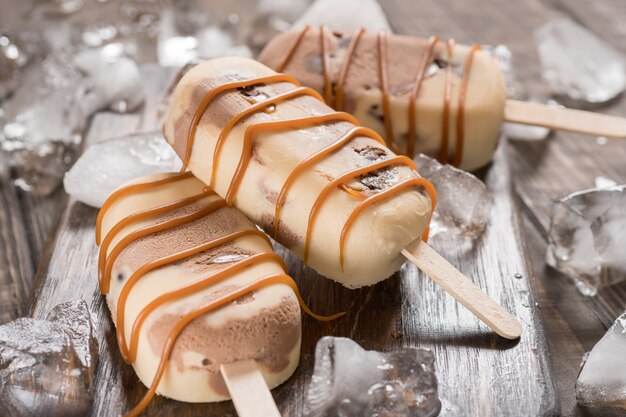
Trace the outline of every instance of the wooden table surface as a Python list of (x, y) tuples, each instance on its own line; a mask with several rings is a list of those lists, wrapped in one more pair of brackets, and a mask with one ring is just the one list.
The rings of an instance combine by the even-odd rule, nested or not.
[[(611, 142), (601, 146), (592, 139), (572, 134), (557, 133), (546, 141), (538, 143), (510, 141), (505, 151), (513, 171), (514, 185), (523, 208), (525, 226), (522, 236), (531, 259), (538, 287), (539, 301), (547, 333), (562, 415), (569, 416), (595, 415), (576, 406), (574, 386), (582, 355), (593, 347), (613, 321), (626, 307), (626, 283), (601, 291), (595, 299), (581, 296), (567, 278), (545, 266), (543, 258), (545, 253), (547, 216), (552, 201), (570, 192), (592, 186), (596, 176), (603, 176), (626, 183), (626, 142)], [(394, 30), (399, 33), (423, 36), (434, 34), (454, 38), (461, 43), (505, 44), (513, 51), (516, 75), (534, 98), (544, 98), (548, 95), (546, 87), (540, 80), (540, 70), (533, 40), (533, 30), (546, 21), (564, 16), (573, 18), (598, 34), (626, 55), (626, 3), (618, 0), (600, 0), (592, 2), (581, 0), (519, 0), (511, 2), (435, 0), (387, 0), (381, 1)], [(47, 198), (37, 198), (17, 190), (8, 182), (0, 183), (0, 324), (30, 312), (35, 273), (41, 263), (47, 269), (51, 249), (55, 244), (55, 226), (68, 201), (62, 190)], [(135, 115), (118, 117), (120, 130), (131, 131), (154, 124)], [(621, 97), (599, 111), (626, 116), (626, 101)], [(0, 27), (11, 27), (10, 12), (0, 13)], [(103, 128), (96, 123), (91, 130), (92, 134)], [(600, 415), (620, 415), (603, 410)], [(76, 224), (77, 228), (89, 226)], [(71, 215), (63, 221), (71, 221)]]

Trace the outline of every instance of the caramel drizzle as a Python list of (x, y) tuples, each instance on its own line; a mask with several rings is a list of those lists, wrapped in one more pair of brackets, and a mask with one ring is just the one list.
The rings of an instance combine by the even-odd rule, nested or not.
[[(252, 155), (252, 147), (255, 135), (260, 132), (271, 132), (319, 123), (346, 121), (354, 124), (358, 124), (354, 117), (342, 112), (335, 112), (318, 116), (310, 116), (284, 120), (277, 120), (249, 123), (244, 132), (242, 153), (227, 190), (225, 198), (227, 204), (233, 204), (235, 196), (244, 177)], [(245, 118), (270, 106), (274, 106), (285, 100), (307, 95), (323, 101), (322, 97), (311, 88), (297, 87), (296, 88), (254, 104), (232, 117), (219, 134), (214, 147), (212, 169), (209, 187), (214, 188), (222, 149), (229, 134), (234, 126)], [(338, 187), (346, 189), (346, 182), (357, 176), (395, 165), (406, 165), (415, 171), (415, 166), (411, 158), (396, 156), (374, 164), (347, 172), (327, 184), (312, 206), (307, 226), (303, 259), (306, 265), (308, 258), (308, 254), (314, 223), (320, 208), (332, 191)], [(297, 177), (308, 168), (333, 152), (358, 135), (368, 137), (384, 145), (384, 141), (372, 129), (353, 130), (341, 138), (300, 162), (288, 176), (279, 194), (275, 208), (274, 236), (278, 236), (280, 218), (287, 192)], [(436, 198), (434, 188), (426, 179), (416, 177), (410, 184), (421, 185), (430, 196), (433, 211)], [(189, 127), (186, 147), (189, 155), (195, 138), (190, 134), (195, 131), (202, 116), (198, 108), (192, 121), (197, 124)], [(344, 232), (344, 238), (340, 243), (340, 263), (343, 270), (343, 255), (345, 239), (356, 215), (353, 211), (348, 220)], [(211, 90), (201, 102), (201, 108), (206, 109), (217, 95)], [(374, 201), (378, 201), (384, 197), (390, 197), (404, 188), (391, 187), (381, 192), (382, 196)], [(425, 231), (422, 238), (427, 238), (429, 232)], [(249, 80), (249, 85), (255, 85), (254, 80)], [(362, 203), (370, 204), (367, 197)], [(230, 89), (220, 88), (221, 93)]]
[(334, 108), (339, 111), (344, 110), (344, 87), (351, 60), (358, 43), (365, 30), (364, 28), (360, 27), (355, 32), (351, 38), (350, 43), (346, 52), (346, 58), (343, 60), (335, 89), (335, 97)]
[(187, 170), (191, 157), (194, 140), (197, 128), (202, 117), (212, 101), (219, 95), (225, 92), (260, 84), (269, 83), (288, 82), (300, 86), (299, 82), (292, 77), (284, 74), (275, 74), (258, 78), (254, 80), (250, 80), (236, 81), (223, 84), (214, 88), (207, 94), (203, 98), (195, 112), (190, 125), (187, 137), (192, 139), (187, 141), (187, 145), (185, 151), (181, 173)]
[(329, 50), (328, 39), (326, 33), (327, 28), (323, 24), (320, 27), (320, 42), (322, 61), (324, 84), (324, 100), (327, 104), (332, 102), (332, 89), (331, 74), (330, 63)]
[[(226, 206), (226, 203), (220, 199), (209, 204), (188, 214), (150, 226), (142, 228), (130, 233), (121, 240), (106, 256), (104, 263), (104, 271), (101, 277), (101, 292), (106, 295), (109, 292), (112, 269), (117, 258), (125, 248), (138, 240), (147, 236), (166, 231), (182, 225), (196, 221), (218, 209)], [(149, 217), (150, 213), (144, 213), (142, 217)]]
[(265, 286), (276, 284), (285, 284), (290, 286), (296, 295), (301, 306), (306, 313), (320, 320), (331, 320), (337, 318), (339, 315), (324, 317), (314, 315), (304, 303), (295, 283), (292, 278), (285, 274), (275, 274), (263, 278), (244, 286), (233, 292), (210, 302), (188, 313), (178, 320), (170, 331), (162, 350), (161, 357), (154, 379), (148, 391), (138, 405), (124, 417), (136, 417), (146, 408), (154, 396), (159, 383), (165, 371), (174, 346), (179, 336), (186, 326), (198, 317), (213, 311), (234, 301), (240, 297)]
[[(133, 363), (136, 359), (140, 332), (143, 324), (150, 314), (165, 303), (183, 298), (230, 278), (235, 273), (256, 262), (277, 262), (286, 273), (286, 267), (282, 259), (273, 252), (262, 252), (237, 262), (219, 271), (176, 290), (168, 292), (158, 297), (143, 308), (134, 321), (128, 347), (125, 335), (125, 313), (129, 295), (138, 281), (148, 273), (158, 268), (163, 267), (224, 244), (231, 242), (248, 235), (260, 237), (270, 244), (266, 235), (255, 229), (248, 229), (230, 234), (179, 252), (152, 261), (137, 269), (123, 285), (117, 302), (116, 333), (122, 356), (127, 363)], [(329, 316), (316, 315), (305, 304), (292, 278), (285, 273), (270, 275), (259, 279), (232, 292), (207, 303), (182, 317), (171, 329), (164, 345), (157, 371), (148, 391), (139, 404), (125, 416), (137, 416), (146, 408), (154, 396), (168, 364), (173, 347), (184, 328), (194, 319), (235, 301), (240, 297), (265, 286), (276, 284), (285, 284), (291, 287), (303, 310), (316, 319), (326, 321), (336, 319), (345, 313), (340, 313)], [(225, 206), (225, 201), (217, 200), (205, 207), (190, 214), (132, 232), (119, 242), (107, 257), (105, 248), (100, 248), (105, 254), (104, 273), (100, 270), (100, 275), (105, 277), (104, 290), (108, 291), (110, 283), (110, 270), (116, 256), (131, 243), (145, 236), (190, 223)], [(215, 194), (205, 190), (204, 192), (178, 201), (138, 212), (124, 218), (110, 230), (104, 240), (108, 242), (126, 226), (200, 200), (198, 196), (207, 197)], [(113, 193), (105, 203), (99, 217), (97, 225), (97, 235), (101, 237), (101, 226), (104, 213), (121, 198), (133, 193), (174, 182), (190, 176), (186, 174), (180, 174), (169, 178), (128, 186)]]
[(351, 129), (346, 133), (334, 142), (316, 152), (302, 161), (294, 168), (285, 181), (278, 196), (276, 203), (274, 219), (274, 239), (277, 239), (280, 225), (282, 210), (287, 194), (296, 179), (307, 169), (321, 161), (325, 157), (341, 147), (358, 136), (367, 136), (377, 141), (382, 145), (385, 144), (383, 139), (374, 131), (368, 128), (358, 126)]
[(287, 51), (287, 53), (282, 61), (277, 66), (275, 70), (278, 72), (283, 72), (284, 68), (288, 65), (303, 39), (307, 32), (309, 31), (310, 27), (309, 25), (304, 25), (298, 32), (294, 41), (290, 46)]
[[(303, 96), (310, 96), (323, 101), (320, 95), (313, 89), (305, 87), (297, 87), (295, 89), (279, 94), (268, 99), (257, 103), (249, 107), (240, 113), (232, 117), (226, 125), (221, 131), (216, 142), (213, 155), (211, 178), (210, 177), (209, 187), (214, 188), (222, 149), (228, 135), (236, 124), (244, 118), (270, 106), (274, 106), (286, 100)], [(351, 118), (351, 120), (356, 120), (350, 114), (345, 114), (344, 119)], [(226, 199), (229, 204), (233, 201), (227, 197)], [(190, 137), (187, 138), (189, 143)]]
[(436, 45), (440, 40), (439, 37), (434, 36), (429, 39), (429, 44), (427, 53), (423, 55), (417, 75), (413, 85), (409, 100), (408, 117), (407, 154), (413, 158), (416, 138), (416, 120), (415, 113), (416, 101), (424, 78), (429, 65), (432, 60), (432, 56)]
[(235, 195), (238, 190), (250, 160), (244, 156), (251, 154), (253, 145), (254, 137), (261, 132), (271, 132), (322, 123), (344, 121), (355, 124), (358, 123), (354, 117), (347, 113), (339, 113), (335, 112), (318, 116), (263, 122), (253, 124), (247, 127), (244, 133), (244, 144), (241, 157), (225, 198), (230, 205), (234, 202)]
[[(165, 266), (214, 248), (227, 243), (233, 242), (242, 237), (247, 236), (256, 236), (262, 238), (271, 246), (271, 242), (264, 233), (253, 229), (245, 229), (247, 230), (238, 231), (219, 238), (176, 253), (166, 257), (149, 262), (133, 272), (121, 289), (117, 304), (118, 305), (116, 322), (118, 326), (116, 330), (118, 343), (121, 354), (126, 363), (133, 363), (136, 356), (136, 349), (128, 349), (125, 336), (125, 314), (127, 298), (132, 290), (140, 279), (148, 273), (160, 267)], [(282, 258), (276, 259), (283, 266)], [(137, 342), (133, 339), (134, 343), (130, 346), (136, 346)]]
[(451, 39), (447, 41), (446, 46), (448, 60), (448, 64), (446, 68), (445, 81), (442, 123), (442, 141), (438, 158), (441, 163), (448, 163), (449, 153), (449, 119), (451, 95), (452, 70), (452, 66), (451, 62), (453, 53), (454, 41)]
[(98, 214), (96, 222), (96, 229), (95, 233), (96, 237), (96, 244), (100, 246), (101, 240), (102, 221), (105, 215), (114, 203), (124, 196), (134, 194), (138, 192), (148, 190), (151, 188), (179, 181), (193, 177), (192, 173), (183, 173), (183, 174), (164, 178), (147, 182), (135, 184), (121, 188), (115, 191), (110, 195), (102, 206)]
[[(415, 143), (417, 139), (416, 124), (416, 102), (429, 65), (433, 59), (434, 48), (439, 41), (439, 37), (431, 37), (427, 49), (420, 62), (409, 100), (407, 143), (405, 153), (396, 145), (390, 108), (390, 100), (387, 49), (388, 35), (381, 31), (377, 36), (378, 60), (377, 64), (379, 81), (382, 97), (383, 121), (387, 146), (394, 152), (399, 154), (403, 153), (412, 158), (415, 154)], [(338, 110), (344, 110), (344, 88), (350, 63), (354, 55), (358, 42), (365, 31), (362, 27), (353, 34), (340, 70), (337, 82), (333, 90), (332, 75), (329, 70), (330, 62), (328, 39), (325, 27), (320, 26), (320, 48), (323, 66), (324, 90), (324, 96), (327, 104)], [(464, 142), (464, 111), (468, 81), (475, 52), (481, 48), (474, 44), (465, 60), (458, 102), (458, 113), (456, 121), (456, 128), (457, 140), (451, 164), (455, 166), (459, 166), (463, 158)], [(443, 103), (442, 128), (442, 139), (438, 155), (439, 161), (446, 163), (449, 159), (448, 151), (450, 107), (452, 84), (452, 65), (451, 61), (455, 42), (451, 39), (446, 42), (447, 55), (449, 60), (446, 70)], [(310, 28), (305, 25), (299, 32), (284, 58), (275, 69), (281, 73), (289, 64)]]
[(481, 49), (480, 45), (473, 45), (464, 64), (463, 74), (459, 92), (458, 103), (457, 107), (458, 109), (457, 122), (456, 126), (457, 130), (456, 139), (457, 139), (456, 148), (457, 150), (451, 163), (454, 166), (458, 166), (461, 164), (462, 156), (462, 151), (464, 148), (464, 131), (465, 103), (465, 99), (467, 92), (467, 87), (473, 59), (475, 53)]
[(377, 41), (378, 53), (378, 63), (379, 79), (382, 96), (382, 100), (383, 120), (386, 139), (389, 147), (394, 153), (401, 154), (401, 150), (396, 146), (393, 132), (392, 119), (390, 109), (390, 98), (388, 82), (387, 57), (387, 34), (382, 31), (378, 33)]

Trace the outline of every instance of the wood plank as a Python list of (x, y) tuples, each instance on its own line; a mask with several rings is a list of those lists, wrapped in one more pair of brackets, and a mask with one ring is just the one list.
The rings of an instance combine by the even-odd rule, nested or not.
[[(518, 342), (507, 341), (497, 336), (414, 267), (407, 264), (393, 277), (375, 286), (356, 290), (349, 290), (319, 276), (283, 248), (276, 248), (284, 257), (308, 304), (320, 313), (347, 312), (347, 316), (332, 323), (320, 323), (306, 316), (303, 320), (302, 360), (296, 373), (288, 382), (272, 391), (282, 415), (301, 415), (305, 390), (313, 368), (315, 344), (320, 337), (329, 334), (350, 337), (369, 349), (388, 350), (402, 346), (421, 346), (435, 350), (442, 398), (447, 415), (515, 415), (534, 416), (555, 415), (558, 409), (539, 309), (535, 307), (531, 275), (526, 261), (503, 147), (485, 179), (496, 200), (492, 213), (493, 223), (484, 238), (468, 251), (446, 238), (433, 239), (432, 245), (498, 301), (522, 320), (525, 332)], [(97, 289), (96, 256), (93, 227), (97, 211), (71, 200), (61, 219), (59, 231), (50, 248), (50, 259), (38, 272), (39, 281), (32, 312), (35, 317), (43, 317), (55, 304), (79, 296), (86, 300), (94, 312), (100, 344), (101, 357), (96, 384), (97, 395), (92, 415), (120, 414), (138, 402), (146, 390), (136, 377), (131, 367), (124, 365), (119, 355), (109, 314)], [(158, 397), (146, 409), (145, 416), (221, 416), (235, 413), (230, 402), (215, 404), (185, 404)], [(112, 128), (118, 128), (109, 115), (96, 117), (89, 139), (90, 143), (110, 133)], [(490, 392), (489, 396), (478, 395), (472, 387), (479, 387), (481, 392)], [(523, 275), (524, 279), (514, 279), (516, 273)], [(155, 84), (164, 77), (154, 77)]]
[(0, 324), (10, 321), (18, 317), (25, 315), (30, 298), (31, 288), (34, 270), (27, 232), (24, 226), (24, 217), (18, 203), (17, 193), (11, 181), (1, 181), (0, 186), (0, 312)]

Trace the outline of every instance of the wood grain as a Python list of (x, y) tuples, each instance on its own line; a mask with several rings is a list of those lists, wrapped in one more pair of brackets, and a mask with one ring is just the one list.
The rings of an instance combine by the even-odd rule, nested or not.
[(270, 391), (265, 381), (262, 373), (257, 363), (253, 360), (246, 360), (221, 365), (220, 370), (225, 382), (239, 417), (255, 417), (259, 416), (270, 417), (281, 417)]
[(603, 114), (596, 112), (550, 106), (538, 103), (514, 100), (507, 100), (504, 109), (504, 117), (506, 121), (530, 125), (537, 125), (561, 131), (568, 131), (586, 135), (590, 141), (599, 136), (621, 139), (626, 139), (626, 118)]
[(29, 245), (27, 232), (24, 226), (23, 214), (18, 203), (17, 193), (13, 184), (8, 181), (1, 181), (0, 187), (0, 325), (25, 314), (29, 302), (34, 271), (33, 259)]

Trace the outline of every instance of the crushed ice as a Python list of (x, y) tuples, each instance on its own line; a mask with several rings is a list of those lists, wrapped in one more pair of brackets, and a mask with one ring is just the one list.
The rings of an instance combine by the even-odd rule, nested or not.
[(57, 306), (51, 311), (46, 320), (22, 318), (0, 326), (0, 415), (21, 416), (45, 415), (53, 417), (86, 415), (90, 409), (94, 386), (94, 376), (98, 359), (98, 345), (93, 332), (91, 317), (87, 304), (81, 300), (63, 303)]
[(394, 417), (433, 417), (438, 415), (441, 409), (441, 403), (438, 397), (438, 387), (435, 373), (434, 356), (430, 350), (410, 348), (402, 348), (386, 353), (365, 350), (351, 339), (327, 336), (319, 340), (316, 347), (314, 372), (307, 390), (304, 411), (304, 415), (308, 417), (336, 416), (347, 417), (375, 417), (379, 416)]
[(163, 136), (161, 132), (148, 132), (150, 133), (135, 134), (103, 141), (88, 147), (70, 170), (65, 174), (64, 185), (66, 192), (78, 200), (93, 207), (100, 207), (111, 193), (118, 187), (124, 183), (138, 177), (154, 173), (176, 171), (180, 170), (181, 162)]

